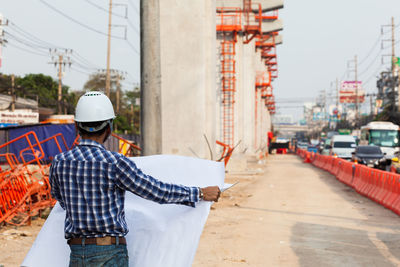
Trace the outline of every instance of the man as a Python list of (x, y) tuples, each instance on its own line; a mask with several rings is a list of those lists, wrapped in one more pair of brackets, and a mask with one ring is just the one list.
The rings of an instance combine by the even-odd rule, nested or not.
[(161, 182), (154, 178), (143, 173), (132, 161), (120, 154), (106, 150), (102, 145), (112, 132), (112, 122), (115, 117), (112, 102), (101, 92), (88, 92), (80, 98), (76, 107), (75, 117), (76, 127), (82, 139), (79, 145), (70, 151), (57, 155), (52, 162), (49, 175), (52, 195), (66, 212), (65, 225), (64, 224), (65, 236), (71, 249), (70, 260), (70, 266), (128, 266), (128, 256), (125, 237), (128, 231), (124, 211), (124, 201), (125, 191), (129, 191), (146, 199), (161, 203), (175, 203), (195, 207), (195, 203), (202, 199), (206, 201), (218, 201), (220, 190), (217, 186), (203, 188), (189, 187)]

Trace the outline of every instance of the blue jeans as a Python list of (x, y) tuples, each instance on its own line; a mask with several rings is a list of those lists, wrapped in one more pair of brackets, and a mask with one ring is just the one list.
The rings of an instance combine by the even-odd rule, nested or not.
[(71, 252), (70, 255), (70, 260), (69, 267), (92, 267), (105, 266), (128, 267), (129, 265), (129, 261), (127, 249), (126, 245), (122, 244), (118, 245), (70, 245)]

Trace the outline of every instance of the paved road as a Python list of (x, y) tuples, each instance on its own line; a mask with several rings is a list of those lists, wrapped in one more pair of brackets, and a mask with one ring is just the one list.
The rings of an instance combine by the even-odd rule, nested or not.
[(249, 163), (250, 170), (246, 173), (229, 174), (227, 181), (241, 181), (238, 185), (225, 193), (222, 200), (214, 205), (203, 233), (193, 266), (354, 266), (400, 266), (400, 216), (359, 195), (352, 189), (336, 180), (334, 176), (311, 165), (302, 163), (299, 158), (293, 155), (275, 155), (268, 158), (265, 164)]

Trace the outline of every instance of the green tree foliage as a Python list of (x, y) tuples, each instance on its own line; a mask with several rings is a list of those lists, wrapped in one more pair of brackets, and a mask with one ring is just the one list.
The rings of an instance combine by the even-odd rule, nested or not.
[[(36, 100), (38, 101), (39, 107), (43, 107), (53, 109), (55, 112), (57, 108), (58, 86), (58, 81), (55, 80), (50, 76), (42, 74), (28, 74), (22, 77), (15, 75), (15, 91), (17, 98), (20, 97)], [(64, 85), (62, 88), (63, 100), (63, 104), (68, 114), (73, 114), (75, 105), (79, 96), (76, 92), (70, 92), (69, 86)], [(11, 86), (11, 76), (9, 75), (0, 74), (0, 94), (9, 94)]]
[[(15, 76), (15, 88), (16, 96), (37, 100), (40, 107), (51, 108), (55, 113), (57, 110), (58, 82), (51, 77), (43, 74), (28, 74), (22, 77)], [(140, 96), (139, 88), (137, 87), (127, 91), (119, 87), (121, 93), (120, 98), (120, 109), (114, 124), (117, 133), (139, 134), (139, 129), (140, 107), (136, 105), (136, 101)], [(105, 75), (102, 73), (94, 73), (89, 78), (82, 91), (74, 91), (70, 90), (69, 86), (64, 85), (62, 88), (63, 104), (67, 114), (74, 114), (76, 104), (80, 96), (86, 91), (105, 91)], [(11, 75), (0, 74), (0, 94), (9, 94), (11, 86)], [(117, 84), (114, 79), (111, 83), (111, 90), (110, 99), (116, 111), (116, 98)]]

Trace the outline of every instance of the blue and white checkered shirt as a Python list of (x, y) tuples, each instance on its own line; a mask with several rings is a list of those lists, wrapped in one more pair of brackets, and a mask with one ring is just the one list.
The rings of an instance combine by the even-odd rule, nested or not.
[(120, 154), (106, 150), (102, 145), (92, 140), (84, 139), (79, 145), (70, 151), (57, 155), (52, 162), (49, 175), (52, 195), (66, 211), (65, 226), (65, 238), (83, 237), (124, 236), (129, 232), (125, 219), (124, 207), (125, 191), (130, 191), (139, 196), (160, 203), (176, 203), (194, 207), (199, 200), (199, 189), (195, 187), (189, 187), (161, 182), (150, 176), (143, 173), (131, 160)]

